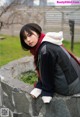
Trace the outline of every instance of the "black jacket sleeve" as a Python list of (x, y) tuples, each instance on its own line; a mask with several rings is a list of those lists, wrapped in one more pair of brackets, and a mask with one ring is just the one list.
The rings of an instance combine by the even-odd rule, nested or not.
[(52, 97), (54, 93), (54, 71), (56, 59), (54, 55), (55, 54), (52, 54), (48, 51), (45, 49), (46, 50), (42, 50), (39, 55), (39, 70), (42, 82), (42, 96), (51, 96)]
[(38, 82), (37, 82), (35, 87), (41, 89), (42, 89), (42, 83), (40, 79), (41, 78), (38, 78)]

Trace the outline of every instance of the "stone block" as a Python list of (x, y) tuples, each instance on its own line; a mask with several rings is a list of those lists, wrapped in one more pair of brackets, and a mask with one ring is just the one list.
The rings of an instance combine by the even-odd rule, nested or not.
[(5, 83), (1, 82), (1, 89), (2, 87), (1, 97), (2, 105), (4, 105), (8, 108), (13, 111), (14, 109), (14, 107), (12, 99), (12, 90), (14, 89)]
[(13, 115), (13, 117), (22, 117), (22, 113), (20, 113), (14, 112)]
[(49, 104), (45, 104), (41, 101), (41, 97), (40, 97), (37, 99), (32, 99), (32, 105), (33, 115), (36, 116), (41, 117), (40, 114), (41, 112), (42, 116), (43, 117), (80, 117), (80, 97), (66, 96), (56, 95), (58, 96), (54, 96), (52, 100)]
[(20, 92), (17, 92), (13, 91), (13, 98), (15, 107), (15, 111), (18, 113), (22, 113), (22, 117), (31, 117), (29, 113), (29, 105), (30, 105), (28, 100), (24, 92), (18, 91)]
[(39, 99), (35, 99), (31, 98), (32, 102), (31, 100), (32, 105), (32, 109), (33, 113), (34, 116), (38, 116), (41, 109), (43, 105), (43, 103), (41, 97), (37, 98)]

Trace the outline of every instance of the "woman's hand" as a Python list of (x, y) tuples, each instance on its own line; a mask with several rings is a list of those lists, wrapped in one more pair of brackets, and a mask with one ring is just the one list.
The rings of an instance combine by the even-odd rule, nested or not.
[(32, 98), (36, 99), (34, 98), (36, 98), (34, 95), (30, 94)]
[(30, 95), (34, 98), (36, 98), (41, 94), (42, 90), (37, 88), (34, 88), (30, 93)]

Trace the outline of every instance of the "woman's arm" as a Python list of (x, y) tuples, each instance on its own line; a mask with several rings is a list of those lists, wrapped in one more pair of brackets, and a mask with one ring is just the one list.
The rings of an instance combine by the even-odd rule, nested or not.
[(36, 98), (41, 94), (42, 90), (42, 83), (40, 79), (41, 78), (38, 78), (38, 82), (36, 83), (34, 87), (35, 87), (30, 93), (33, 98)]
[(46, 101), (44, 100), (48, 98), (53, 97), (54, 91), (54, 80), (53, 76), (55, 67), (56, 59), (55, 55), (52, 53), (52, 54), (45, 49), (41, 51), (39, 57), (39, 70), (42, 82), (42, 99), (44, 99), (43, 101), (45, 102)]

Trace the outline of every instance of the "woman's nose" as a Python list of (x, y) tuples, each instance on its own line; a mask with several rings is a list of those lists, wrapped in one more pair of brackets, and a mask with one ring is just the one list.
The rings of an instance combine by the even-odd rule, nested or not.
[(28, 36), (27, 39), (28, 43), (30, 40), (30, 38)]

